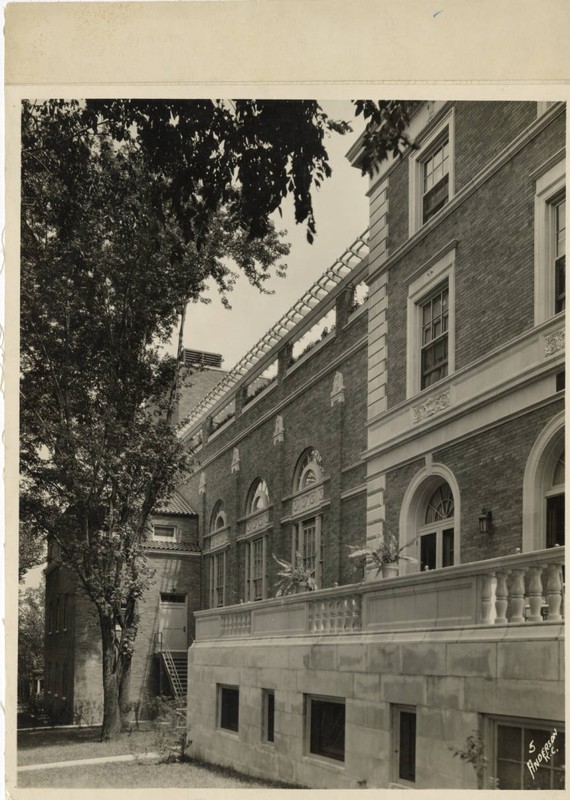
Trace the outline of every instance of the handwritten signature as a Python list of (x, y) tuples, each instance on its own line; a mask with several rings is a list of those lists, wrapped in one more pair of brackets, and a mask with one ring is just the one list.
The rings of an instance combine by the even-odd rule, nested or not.
[[(553, 755), (559, 752), (553, 746), (557, 736), (557, 731), (554, 727), (552, 734), (535, 757), (527, 760), (526, 765), (534, 781), (534, 779), (537, 771), (541, 765), (550, 761)], [(536, 751), (536, 747), (533, 739), (529, 744), (529, 754), (534, 754)]]

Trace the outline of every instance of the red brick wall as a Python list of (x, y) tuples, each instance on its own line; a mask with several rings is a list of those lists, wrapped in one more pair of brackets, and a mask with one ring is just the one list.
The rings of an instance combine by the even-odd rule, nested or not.
[[(433, 461), (449, 468), (457, 480), (461, 497), (461, 561), (466, 562), (512, 554), (517, 547), (522, 548), (522, 490), (524, 473), (530, 452), (538, 435), (550, 419), (563, 409), (563, 399), (480, 433), (466, 440), (434, 452)], [(391, 530), (398, 531), (400, 510), (405, 492), (412, 478), (424, 465), (423, 459), (387, 473), (386, 479), (386, 521)], [(483, 507), (493, 510), (493, 534), (479, 534), (478, 517)]]
[[(76, 613), (75, 583), (71, 572), (56, 566), (46, 574), (46, 618), (45, 641), (44, 690), (46, 704), (53, 714), (56, 722), (62, 723), (71, 722), (74, 689), (74, 663), (73, 654), (75, 645), (74, 624)], [(64, 629), (63, 610), (66, 595), (67, 597), (67, 624)], [(67, 672), (67, 688), (64, 694), (63, 679), (64, 664)], [(54, 624), (50, 625), (49, 615), (50, 603), (53, 607)], [(60, 605), (59, 622), (55, 618), (55, 611), (58, 598)], [(57, 664), (57, 683), (55, 679), (55, 668)]]
[[(331, 361), (367, 335), (367, 314), (363, 314), (344, 328), (337, 328), (336, 336), (281, 380), (269, 394), (252, 404), (248, 404), (237, 419), (206, 444), (197, 454), (201, 467), (180, 490), (194, 508), (200, 512), (200, 533), (208, 532), (214, 506), (219, 499), (223, 500), (230, 530), (230, 542), (228, 567), (229, 585), (226, 595), (227, 604), (239, 602), (244, 596), (244, 547), (235, 545), (236, 536), (243, 531), (243, 523), (238, 527), (237, 520), (244, 516), (248, 491), (255, 478), (265, 479), (269, 490), (273, 528), (268, 537), (267, 559), (269, 597), (274, 593), (272, 588), (278, 568), (273, 561), (272, 553), (289, 560), (291, 555), (292, 524), (281, 524), (280, 520), (290, 513), (291, 501), (286, 499), (292, 494), (295, 465), (305, 448), (314, 447), (320, 452), (328, 479), (324, 494), (332, 501), (323, 513), (324, 586), (353, 579), (347, 573), (338, 548), (346, 535), (341, 527), (346, 516), (350, 523), (349, 540), (365, 537), (365, 493), (346, 501), (340, 501), (340, 494), (363, 482), (365, 477), (365, 464), (341, 471), (358, 463), (366, 446), (367, 350), (365, 344), (338, 366), (331, 368)], [(338, 368), (344, 376), (345, 403), (332, 407), (330, 398), (334, 374)], [(276, 413), (283, 416), (285, 429), (284, 442), (274, 445), (273, 436)], [(230, 468), (233, 445), (239, 447), (241, 464), (239, 473), (231, 474)], [(209, 577), (208, 564), (204, 563), (203, 603), (208, 604)], [(198, 495), (201, 468), (207, 475), (206, 497)], [(325, 373), (314, 384), (305, 385), (321, 372)], [(351, 510), (343, 509), (347, 502)], [(266, 413), (267, 420), (259, 422)], [(284, 407), (275, 408), (284, 401)]]
[(455, 192), (459, 191), (515, 138), (523, 130), (537, 118), (537, 102), (518, 102), (460, 101), (455, 104)]
[[(460, 369), (532, 327), (534, 323), (534, 183), (528, 175), (564, 144), (564, 119), (559, 117), (450, 214), (391, 268), (388, 284), (388, 381), (387, 388), (388, 408), (405, 399), (407, 350), (406, 329), (408, 284), (421, 266), (454, 239), (458, 240), (455, 268), (455, 366)], [(405, 171), (403, 164), (390, 180), (397, 194), (400, 183), (400, 173)], [(456, 152), (461, 152), (461, 138), (456, 137)], [(481, 119), (478, 126), (485, 127)], [(390, 199), (391, 209), (395, 203)]]

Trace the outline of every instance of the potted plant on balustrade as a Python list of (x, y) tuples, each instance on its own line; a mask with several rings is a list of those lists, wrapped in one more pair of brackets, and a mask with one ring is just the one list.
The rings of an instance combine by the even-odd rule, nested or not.
[(315, 591), (317, 588), (315, 577), (315, 569), (306, 567), (299, 552), (295, 552), (295, 563), (288, 562), (279, 558), (273, 554), (273, 558), (277, 564), (281, 567), (281, 571), (277, 573), (278, 577), (276, 597), (280, 597), (306, 591)]
[(413, 563), (418, 563), (417, 559), (402, 552), (416, 541), (417, 537), (401, 546), (398, 540), (392, 532), (386, 531), (377, 545), (363, 547), (347, 545), (351, 552), (348, 557), (356, 561), (355, 568), (369, 564), (376, 567), (376, 579), (381, 572), (383, 578), (387, 578), (397, 576), (399, 572), (399, 562), (403, 560)]

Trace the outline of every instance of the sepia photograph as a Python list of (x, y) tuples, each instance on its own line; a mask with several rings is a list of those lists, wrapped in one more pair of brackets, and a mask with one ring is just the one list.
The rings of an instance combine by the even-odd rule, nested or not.
[(55, 91), (48, 85), (35, 92), (23, 86), (10, 111), (18, 129), (17, 264), (18, 365), (17, 554), (6, 566), (16, 586), (17, 618), (11, 658), (17, 661), (6, 736), (15, 747), (14, 790), (64, 791), (107, 790), (242, 790), (565, 790), (565, 274), (567, 91), (469, 92), (454, 88), (358, 86), (359, 94), (298, 91), (193, 91), (191, 84), (172, 91)]

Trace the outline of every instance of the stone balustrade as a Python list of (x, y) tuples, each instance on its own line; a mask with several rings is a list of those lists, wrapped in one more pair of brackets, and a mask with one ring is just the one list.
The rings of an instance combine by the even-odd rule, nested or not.
[(549, 549), (465, 564), (427, 572), (416, 573), (272, 599), (196, 613), (196, 640), (201, 641), (233, 637), (257, 637), (340, 634), (356, 631), (375, 632), (461, 628), (473, 626), (535, 625), (562, 622), (564, 617), (564, 547)]

